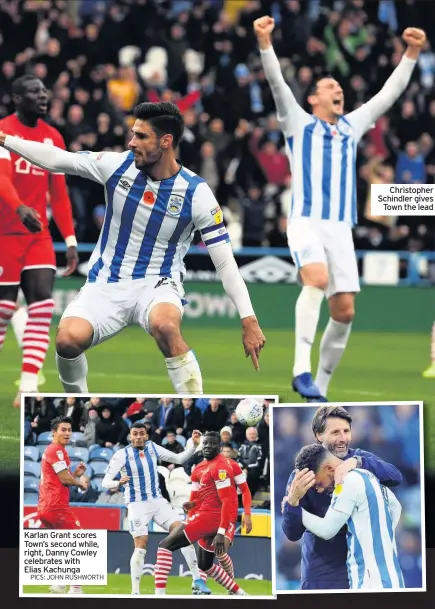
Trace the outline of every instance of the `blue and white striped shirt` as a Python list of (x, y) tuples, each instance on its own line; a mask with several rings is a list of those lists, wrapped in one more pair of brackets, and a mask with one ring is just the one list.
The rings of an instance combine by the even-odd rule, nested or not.
[(160, 459), (172, 463), (182, 464), (192, 456), (196, 450), (195, 446), (187, 449), (181, 453), (176, 454), (148, 440), (142, 450), (130, 445), (117, 451), (112, 457), (103, 480), (103, 487), (110, 488), (119, 472), (123, 476), (129, 476), (129, 480), (124, 486), (124, 496), (125, 504), (150, 500), (162, 497), (159, 483), (157, 466)]
[(289, 211), (289, 218), (298, 218), (302, 217), (348, 223), (353, 226), (357, 221), (356, 178), (356, 160), (357, 144), (374, 122), (392, 106), (407, 86), (411, 77), (416, 61), (404, 56), (383, 87), (373, 98), (354, 111), (340, 117), (336, 124), (330, 124), (306, 112), (297, 102), (290, 88), (283, 78), (280, 65), (272, 47), (261, 51), (261, 57), (266, 77), (271, 88), (277, 111), (277, 117), (286, 140), (286, 146), (292, 173), (292, 199)]
[(73, 173), (103, 184), (105, 189), (106, 211), (102, 230), (98, 242), (89, 262), (88, 282), (116, 283), (123, 280), (135, 280), (150, 276), (171, 277), (179, 280), (185, 272), (184, 258), (192, 241), (195, 229), (200, 230), (204, 243), (208, 248), (229, 242), (229, 237), (223, 222), (223, 215), (218, 203), (206, 182), (193, 172), (183, 166), (175, 176), (156, 182), (135, 167), (133, 153), (127, 151), (123, 153), (107, 152), (84, 152), (75, 154)]

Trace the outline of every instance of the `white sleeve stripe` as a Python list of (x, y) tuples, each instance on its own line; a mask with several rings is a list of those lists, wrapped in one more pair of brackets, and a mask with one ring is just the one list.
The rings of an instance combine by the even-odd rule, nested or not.
[(219, 489), (220, 489), (231, 486), (231, 480), (230, 478), (226, 478), (228, 479), (215, 481), (216, 488)]
[(246, 475), (243, 473), (236, 475), (234, 479), (236, 484), (239, 485), (245, 482), (246, 482)]
[(68, 469), (68, 467), (65, 461), (60, 461), (53, 464), (52, 465), (53, 470), (57, 473), (61, 473), (59, 472), (66, 470), (64, 469)]
[(4, 159), (11, 160), (11, 156), (9, 151), (7, 150), (2, 146), (0, 146), (0, 159)]
[(200, 486), (199, 482), (192, 482), (192, 490), (197, 491), (199, 490)]
[(222, 223), (222, 225), (216, 226), (213, 230), (206, 233), (204, 232), (206, 231), (201, 231), (201, 234), (204, 241), (206, 243), (211, 240), (215, 239), (215, 238), (220, 236), (225, 235), (227, 236), (227, 232), (225, 227)]

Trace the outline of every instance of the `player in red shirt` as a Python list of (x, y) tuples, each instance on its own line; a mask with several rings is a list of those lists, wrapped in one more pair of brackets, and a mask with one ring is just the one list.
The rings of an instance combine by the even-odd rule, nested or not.
[(195, 505), (189, 513), (188, 522), (173, 530), (159, 545), (155, 567), (155, 591), (158, 596), (166, 593), (167, 580), (172, 566), (172, 552), (198, 541), (198, 567), (235, 595), (247, 595), (221, 566), (214, 563), (214, 554), (219, 555), (225, 552), (233, 541), (238, 510), (237, 494), (232, 461), (220, 455), (220, 435), (216, 432), (207, 432), (204, 436), (202, 452), (205, 460), (196, 467), (192, 475), (194, 486), (192, 501)]
[[(49, 330), (54, 308), (54, 302), (52, 296), (56, 266), (56, 260), (47, 220), (47, 202), (51, 207), (53, 216), (67, 246), (67, 269), (63, 276), (70, 275), (77, 268), (78, 258), (71, 206), (63, 174), (51, 174), (1, 147), (0, 154), (0, 350), (4, 340), (8, 324), (15, 310), (20, 285), (28, 306), (28, 318), (23, 339), (23, 360), (20, 387), (20, 391), (37, 392), (37, 375), (44, 362), (49, 343)], [(16, 112), (0, 120), (0, 131), (26, 139), (55, 145), (65, 149), (63, 138), (58, 131), (43, 120), (47, 112), (48, 96), (46, 88), (40, 80), (30, 75), (24, 75), (12, 83), (12, 94)], [(13, 405), (19, 407), (19, 394)]]
[[(252, 530), (251, 512), (252, 500), (251, 492), (247, 483), (246, 476), (237, 462), (230, 458), (225, 458), (232, 468), (232, 473), (235, 485), (231, 486), (233, 496), (233, 500), (238, 506), (238, 494), (237, 489), (241, 490), (244, 512), (242, 518), (242, 524), (248, 535)], [(203, 472), (207, 467), (207, 460), (195, 467), (191, 475), (192, 489), (189, 502), (183, 504), (183, 509), (188, 513), (188, 521), (194, 521), (194, 516), (202, 507), (200, 498), (201, 480)], [(228, 549), (233, 544), (234, 530), (232, 535), (225, 534), (225, 546), (224, 551), (215, 554), (220, 565), (231, 578), (235, 580), (234, 568), (232, 560), (228, 553)], [(198, 541), (198, 545), (206, 551), (215, 553), (211, 538), (203, 538)], [(201, 594), (194, 590), (194, 594)]]
[[(70, 440), (72, 432), (72, 419), (68, 417), (58, 417), (51, 422), (53, 442), (47, 447), (42, 456), (41, 465), (41, 472), (37, 512), (43, 528), (58, 529), (80, 529), (81, 525), (77, 517), (71, 509), (69, 503), (69, 487), (77, 486), (83, 490), (87, 488), (80, 480), (87, 466), (82, 462), (77, 465), (73, 474), (70, 470), (70, 460), (66, 448)], [(70, 593), (82, 593), (81, 586), (70, 586)], [(64, 592), (63, 586), (52, 586), (51, 591)]]

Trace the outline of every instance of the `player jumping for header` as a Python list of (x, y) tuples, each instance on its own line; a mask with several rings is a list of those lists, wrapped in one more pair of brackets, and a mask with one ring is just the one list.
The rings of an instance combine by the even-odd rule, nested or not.
[[(285, 82), (271, 40), (274, 24), (274, 18), (264, 16), (254, 21), (254, 30), (258, 41), (263, 67), (274, 98), (279, 122), (284, 135), (292, 172), (292, 194), (287, 233), (290, 250), (297, 266), (303, 287), (296, 304), (295, 315), (295, 358), (293, 370), (293, 389), (310, 401), (325, 401), (330, 379), (342, 356), (349, 338), (354, 312), (355, 294), (360, 290), (358, 272), (351, 229), (357, 223), (356, 178), (356, 158), (357, 144), (373, 123), (392, 106), (408, 85), (417, 59), (426, 39), (425, 32), (415, 28), (407, 28), (402, 36), (407, 48), (403, 58), (379, 93), (358, 109), (344, 116), (344, 96), (340, 84), (330, 76), (320, 78), (313, 85), (308, 99), (313, 114), (306, 113), (298, 104), (290, 88)], [(321, 341), (318, 371), (314, 382), (311, 373), (311, 351), (316, 332), (322, 302), (325, 295), (329, 303), (330, 319)]]
[(135, 110), (135, 120), (128, 152), (72, 153), (40, 143), (26, 141), (0, 133), (0, 144), (44, 169), (86, 177), (104, 185), (107, 208), (102, 232), (90, 260), (88, 279), (77, 298), (66, 309), (59, 325), (56, 342), (57, 362), (60, 378), (67, 392), (87, 392), (87, 364), (85, 350), (115, 335), (128, 325), (137, 324), (154, 337), (165, 358), (168, 374), (177, 393), (202, 393), (202, 379), (198, 361), (180, 333), (184, 299), (183, 281), (185, 272), (184, 258), (189, 248), (195, 229), (199, 230), (226, 291), (236, 307), (242, 321), (243, 342), (246, 356), (251, 356), (255, 369), (265, 339), (259, 327), (246, 286), (235, 261), (220, 207), (206, 182), (176, 160), (176, 149), (183, 132), (184, 122), (181, 113), (173, 103), (141, 103)]

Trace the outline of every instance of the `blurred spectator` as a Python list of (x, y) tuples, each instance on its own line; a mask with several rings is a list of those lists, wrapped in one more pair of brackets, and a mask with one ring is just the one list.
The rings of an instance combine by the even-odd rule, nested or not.
[(151, 421), (155, 432), (161, 440), (165, 437), (166, 430), (171, 427), (177, 426), (177, 423), (174, 411), (175, 411), (175, 406), (173, 400), (170, 398), (161, 398), (159, 402), (159, 406), (153, 414)]
[(270, 430), (269, 425), (269, 413), (268, 408), (264, 414), (263, 419), (259, 422), (257, 426), (258, 436), (258, 440), (262, 448), (263, 455), (269, 455)]
[(176, 433), (180, 435), (184, 435), (186, 438), (190, 438), (194, 430), (202, 430), (202, 418), (201, 411), (195, 406), (193, 398), (183, 398), (180, 405), (175, 408), (174, 415), (174, 422), (177, 426)]
[(124, 420), (120, 417), (117, 418), (113, 415), (112, 410), (109, 406), (104, 406), (99, 413), (99, 418), (96, 423), (96, 443), (102, 447), (127, 446), (127, 437), (130, 430)]
[(232, 433), (232, 439), (234, 443), (235, 441), (236, 446), (240, 446), (245, 440), (246, 429), (243, 424), (238, 421), (237, 417), (235, 412), (232, 412), (230, 419), (230, 426)]
[(425, 184), (426, 177), (426, 173), (423, 155), (419, 151), (418, 146), (416, 142), (408, 142), (406, 145), (405, 152), (402, 152), (399, 156), (396, 171), (396, 183), (407, 184)]
[(36, 396), (26, 400), (25, 412), (24, 416), (26, 421), (29, 421), (32, 432), (38, 435), (43, 432), (51, 431), (51, 421), (58, 416), (58, 414), (53, 404), (52, 398), (45, 398), (41, 396)]
[(223, 443), (221, 449), (221, 453), (225, 458), (237, 460), (238, 456), (237, 451), (233, 448), (232, 444), (228, 442), (229, 443)]
[[(167, 442), (163, 447), (173, 453), (178, 454), (184, 451), (183, 446), (176, 439), (176, 434), (174, 430), (168, 429), (166, 435)], [(181, 467), (181, 465), (174, 464), (169, 462), (162, 461), (161, 465), (165, 467), (170, 471), (177, 467)]]
[(235, 446), (236, 448), (236, 444), (232, 439), (232, 431), (230, 426), (224, 426), (220, 431), (221, 443), (222, 441), (223, 445), (228, 444), (234, 448)]
[(221, 400), (217, 398), (210, 399), (210, 404), (207, 409), (203, 415), (203, 431), (215, 431), (219, 432), (224, 425), (227, 421), (228, 417), (228, 411), (225, 405), (221, 403)]
[(254, 496), (260, 485), (260, 480), (262, 473), (262, 466), (264, 461), (262, 449), (258, 439), (258, 434), (257, 429), (253, 427), (246, 428), (246, 440), (239, 450), (239, 461), (247, 477), (247, 482), (251, 492), (251, 495)]
[(126, 411), (125, 415), (129, 420), (132, 424), (138, 421), (141, 421), (146, 416), (147, 412), (145, 408), (145, 398), (137, 397), (135, 401), (130, 405)]
[(80, 488), (76, 487), (70, 487), (70, 502), (74, 503), (78, 502), (87, 503), (95, 503), (98, 498), (98, 492), (96, 488), (91, 484), (89, 477), (82, 475), (80, 481), (87, 486), (85, 491)]
[(63, 399), (57, 404), (56, 409), (59, 416), (66, 416), (72, 418), (72, 431), (81, 431), (80, 426), (80, 422), (83, 416), (83, 410), (84, 410), (82, 402), (79, 398), (72, 397), (68, 397)]
[(98, 412), (95, 407), (91, 406), (87, 412), (87, 422), (85, 426), (80, 430), (83, 431), (83, 439), (76, 442), (77, 446), (84, 446), (89, 448), (92, 445), (97, 443), (96, 434), (96, 427), (99, 416), (98, 417)]

